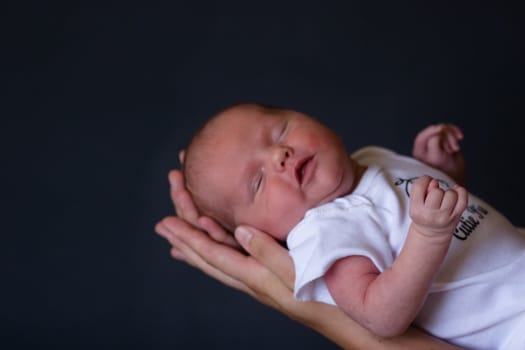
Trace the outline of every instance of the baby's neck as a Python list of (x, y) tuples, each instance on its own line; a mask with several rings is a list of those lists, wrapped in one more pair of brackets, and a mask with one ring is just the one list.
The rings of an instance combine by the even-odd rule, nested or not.
[(368, 167), (361, 164), (357, 162), (355, 162), (356, 164), (356, 170), (354, 182), (352, 187), (350, 191), (350, 193), (352, 193), (358, 185), (362, 178)]
[(339, 197), (343, 197), (350, 194), (356, 189), (362, 178), (364, 174), (367, 169), (367, 166), (365, 166), (352, 159), (350, 159), (351, 165), (354, 170), (353, 173), (354, 178), (353, 179), (352, 184), (347, 192), (340, 195)]

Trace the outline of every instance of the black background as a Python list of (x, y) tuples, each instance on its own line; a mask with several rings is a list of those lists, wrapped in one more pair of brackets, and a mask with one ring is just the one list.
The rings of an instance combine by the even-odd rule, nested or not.
[(253, 1), (195, 1), (13, 2), (2, 5), (1, 109), (3, 209), (0, 342), (11, 348), (32, 348), (36, 345), (72, 349), (191, 349), (198, 348), (243, 349), (336, 348), (330, 342), (243, 294), (230, 289), (169, 257), (169, 244), (153, 233), (154, 222), (174, 212), (168, 197), (167, 171), (178, 166), (176, 156), (196, 127), (210, 115), (231, 104), (250, 100), (296, 109), (314, 115), (343, 135), (349, 151), (373, 143), (409, 154), (415, 133), (432, 122), (454, 122), (465, 131), (463, 147), (469, 166), (469, 189), (501, 210), (517, 225), (525, 226), (523, 215), (524, 112), (523, 63), (523, 17), (518, 7), (504, 2), (422, 1), (407, 2), (343, 1), (257, 2)]

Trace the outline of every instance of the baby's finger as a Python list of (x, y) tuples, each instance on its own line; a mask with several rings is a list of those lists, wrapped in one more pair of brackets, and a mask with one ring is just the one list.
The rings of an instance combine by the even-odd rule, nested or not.
[(416, 139), (426, 140), (427, 139), (434, 136), (439, 134), (443, 128), (443, 124), (435, 124), (427, 127), (421, 131), (417, 134)]
[(453, 124), (447, 124), (447, 128), (451, 131), (458, 140), (462, 140), (464, 137), (462, 130), (457, 126)]
[(184, 185), (184, 179), (182, 173), (178, 170), (173, 170), (169, 172), (170, 192), (170, 196), (172, 200), (176, 210), (177, 216), (186, 220), (194, 225), (197, 225), (197, 221), (199, 216), (198, 212), (194, 204), (190, 194), (187, 191)]
[(458, 198), (458, 195), (456, 191), (452, 190), (448, 190), (444, 192), (444, 193), (442, 201), (441, 208), (442, 209), (446, 212), (453, 214), (455, 209)]
[(461, 215), (468, 205), (468, 193), (467, 191), (464, 187), (457, 185), (454, 188), (454, 189), (457, 195), (457, 199), (455, 207), (453, 211), (454, 215), (460, 216)]
[(428, 140), (433, 137), (439, 134), (442, 129), (443, 125), (441, 124), (434, 124), (436, 125), (431, 125), (419, 132), (416, 136), (414, 140), (413, 151), (413, 155), (417, 157), (421, 157), (423, 152), (426, 152), (428, 145)]
[(439, 209), (442, 207), (442, 203), (444, 198), (444, 192), (442, 189), (438, 188), (433, 188), (428, 191), (425, 201), (425, 207), (432, 209)]
[(428, 140), (427, 147), (427, 157), (426, 157), (428, 161), (439, 162), (439, 160), (443, 157), (444, 153), (444, 148), (446, 144), (443, 141), (443, 135), (438, 136), (440, 137), (433, 137)]
[(430, 182), (432, 180), (430, 176), (425, 175), (418, 178), (413, 184), (410, 191), (410, 201), (413, 202), (413, 206), (422, 206), (424, 205), (427, 189)]
[(452, 153), (456, 152), (460, 150), (460, 143), (459, 145), (460, 138), (458, 138), (457, 134), (448, 129), (450, 131), (445, 133), (445, 138), (447, 138), (443, 141), (447, 143), (447, 147), (446, 149), (448, 153)]

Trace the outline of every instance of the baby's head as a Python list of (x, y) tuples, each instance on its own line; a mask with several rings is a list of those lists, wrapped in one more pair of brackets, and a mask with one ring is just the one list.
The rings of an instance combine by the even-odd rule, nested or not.
[(201, 214), (212, 217), (229, 231), (242, 224), (250, 225), (268, 233), (278, 240), (284, 241), (288, 233), (300, 220), (308, 209), (318, 206), (350, 192), (354, 185), (355, 164), (349, 157), (340, 139), (334, 132), (311, 117), (299, 112), (256, 104), (240, 104), (226, 109), (213, 117), (195, 134), (186, 150), (183, 168), (187, 188)]

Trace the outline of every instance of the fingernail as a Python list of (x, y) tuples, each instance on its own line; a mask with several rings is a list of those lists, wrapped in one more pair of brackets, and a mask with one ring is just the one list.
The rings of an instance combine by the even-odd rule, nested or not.
[(249, 242), (253, 236), (252, 231), (242, 226), (239, 227), (235, 229), (235, 236), (238, 241), (242, 246), (246, 246)]
[(176, 180), (175, 182), (173, 178), (173, 174), (171, 171), (168, 176), (168, 178), (170, 185), (171, 188), (176, 188)]
[(175, 259), (184, 261), (185, 259), (185, 255), (180, 251), (176, 248), (172, 248), (171, 253), (172, 257), (176, 258)]
[(155, 232), (162, 237), (166, 239), (168, 239), (168, 234), (165, 232), (160, 230), (156, 230)]

